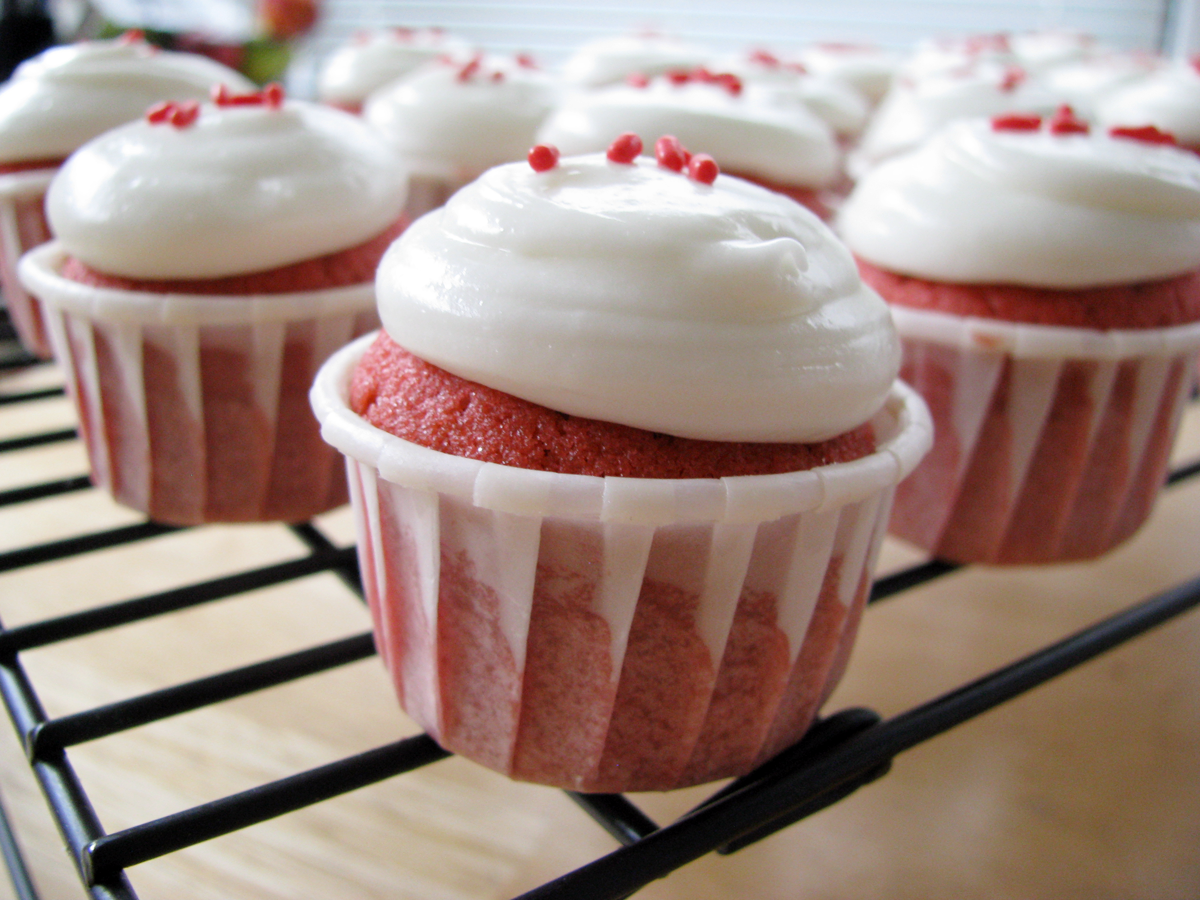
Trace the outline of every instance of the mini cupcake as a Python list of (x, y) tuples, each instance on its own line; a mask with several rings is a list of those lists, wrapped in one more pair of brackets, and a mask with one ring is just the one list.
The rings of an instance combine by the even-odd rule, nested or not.
[(1092, 130), (1064, 109), (1048, 119), (1023, 114), (954, 124), (916, 151), (879, 166), (858, 184), (840, 213), (839, 231), (860, 261), (862, 276), (890, 302), (906, 351), (901, 375), (923, 393), (932, 408), (937, 437), (933, 452), (897, 493), (892, 532), (943, 559), (986, 564), (1044, 563), (1097, 557), (1128, 539), (1148, 517), (1160, 488), (1200, 339), (1200, 162), (1151, 128)]
[(39, 307), (27, 296), (16, 275), (16, 263), (24, 251), (50, 238), (43, 208), (45, 191), (58, 166), (75, 149), (98, 134), (140, 117), (151, 104), (165, 100), (203, 99), (215, 84), (224, 84), (236, 91), (253, 90), (253, 85), (237, 72), (202, 56), (157, 50), (133, 31), (122, 38), (54, 47), (21, 64), (0, 89), (0, 285), (12, 320), (22, 344), (35, 355), (48, 359), (52, 352)]
[(311, 396), (326, 438), (346, 454), (360, 534), (359, 553), (379, 647), (404, 708), (447, 748), (515, 778), (587, 791), (661, 790), (743, 773), (798, 739), (846, 666), (894, 486), (924, 452), (930, 439), (925, 409), (913, 392), (893, 379), (899, 351), (884, 303), (860, 282), (849, 254), (818, 219), (789, 199), (717, 171), (712, 158), (697, 154), (686, 168), (669, 141), (657, 161), (640, 156), (630, 135), (604, 153), (565, 158), (539, 145), (526, 162), (496, 167), (412, 226), (383, 258), (376, 283), (385, 331), (339, 352), (323, 367)]
[(371, 93), (417, 68), (442, 56), (465, 57), (471, 53), (471, 48), (466, 42), (439, 29), (396, 28), (360, 31), (349, 41), (335, 49), (323, 63), (317, 76), (316, 93), (318, 100), (356, 114), (361, 112), (365, 100)]
[(422, 67), (369, 95), (362, 115), (400, 155), (410, 173), (408, 217), (414, 218), (443, 203), (454, 191), (494, 165), (523, 159), (539, 127), (560, 96), (556, 80), (525, 54), (514, 57), (476, 54), (468, 58), (443, 58)]
[(651, 30), (635, 33), (606, 36), (586, 42), (574, 50), (561, 67), (560, 74), (563, 84), (569, 89), (591, 89), (619, 83), (634, 74), (655, 75), (674, 70), (688, 70), (706, 64), (712, 53), (703, 46)]
[[(565, 156), (604, 151), (616, 135), (626, 132), (673, 135), (686, 147), (703, 147), (721, 162), (723, 170), (791, 197), (825, 218), (830, 214), (830, 195), (841, 179), (841, 155), (831, 127), (801, 104), (785, 104), (768, 88), (745, 84), (737, 75), (700, 68), (652, 77), (635, 77), (623, 84), (568, 96), (539, 129), (537, 141), (557, 147)], [(642, 148), (648, 156), (654, 153), (653, 145)]]
[(218, 91), (214, 103), (168, 103), (83, 145), (58, 171), (47, 194), (47, 212), (56, 239), (26, 254), (19, 267), (23, 283), (45, 304), (57, 358), (65, 365), (95, 480), (120, 502), (165, 523), (303, 520), (346, 501), (341, 461), (321, 442), (305, 396), (318, 366), (333, 350), (378, 325), (372, 280), (380, 255), (403, 226), (404, 176), (388, 148), (356, 117), (321, 105), (285, 100), (277, 85), (249, 95)]

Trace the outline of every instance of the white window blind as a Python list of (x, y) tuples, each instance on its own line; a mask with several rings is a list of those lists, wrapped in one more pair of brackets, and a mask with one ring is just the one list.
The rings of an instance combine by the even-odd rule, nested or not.
[(863, 41), (902, 49), (927, 36), (1056, 28), (1087, 32), (1115, 48), (1190, 52), (1191, 10), (1198, 0), (1024, 0), (906, 0), (815, 0), (806, 3), (795, 0), (680, 0), (652, 3), (623, 0), (595, 3), (544, 0), (524, 3), (482, 0), (429, 3), (383, 0), (324, 0), (324, 15), (310, 47), (317, 56), (351, 35), (356, 28), (378, 26), (441, 26), (481, 46), (502, 51), (530, 51), (549, 63), (561, 60), (572, 48), (591, 38), (649, 28), (702, 42), (719, 51), (742, 50), (748, 45), (763, 45), (783, 49), (815, 41)]

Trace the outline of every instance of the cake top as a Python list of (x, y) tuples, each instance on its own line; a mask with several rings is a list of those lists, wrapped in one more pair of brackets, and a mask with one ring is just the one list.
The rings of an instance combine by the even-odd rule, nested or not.
[(427, 64), (371, 94), (364, 105), (363, 117), (401, 154), (411, 169), (419, 173), (470, 179), (493, 165), (522, 159), (534, 141), (536, 130), (558, 100), (559, 91), (556, 80), (529, 57), (479, 54), (468, 57), (443, 58)]
[(632, 74), (653, 75), (676, 69), (688, 69), (705, 64), (711, 54), (706, 48), (673, 36), (651, 31), (608, 36), (586, 42), (579, 46), (564, 63), (560, 73), (567, 86), (578, 88), (594, 88), (620, 82)]
[(866, 421), (881, 406), (898, 368), (898, 345), (886, 306), (859, 278), (850, 253), (816, 217), (794, 201), (725, 173), (705, 154), (690, 155), (670, 136), (656, 141), (656, 158), (639, 155), (641, 138), (625, 133), (604, 153), (562, 158), (546, 145), (531, 150), (529, 161), (493, 168), (414, 224), (390, 247), (379, 268), (376, 286), (381, 318), (389, 335), (413, 354), (465, 378), (562, 412), (684, 437), (719, 440), (812, 442), (840, 434)]
[(70, 156), (50, 184), (46, 207), (52, 230), (68, 252), (101, 272), (140, 279), (188, 279), (218, 277), (261, 271), (349, 248), (381, 233), (399, 217), (406, 197), (406, 174), (388, 147), (358, 117), (327, 106), (285, 99), (278, 85), (244, 95), (217, 91), (212, 102), (164, 103), (137, 120), (96, 137)]
[(466, 42), (439, 29), (392, 28), (358, 32), (351, 40), (337, 48), (325, 61), (318, 74), (316, 89), (318, 99), (324, 102), (350, 106), (360, 105), (371, 92), (442, 55), (465, 56), (471, 52)]
[(1066, 108), (1049, 117), (1018, 115), (969, 120), (950, 125), (917, 150), (885, 162), (862, 178), (839, 212), (838, 229), (854, 253), (883, 268), (927, 279), (973, 283), (1004, 283), (1056, 288), (1076, 288), (1151, 280), (1178, 275), (1200, 266), (1200, 157), (1175, 147), (1170, 136), (1149, 128), (1106, 130), (1085, 125)]
[(1184, 144), (1193, 148), (1200, 148), (1200, 58), (1187, 61), (1178, 61), (1171, 65), (1162, 67), (1142, 79), (1129, 83), (1096, 104), (1096, 119), (1104, 124), (1124, 123), (1153, 125), (1162, 130), (1172, 133)]
[(234, 91), (252, 91), (255, 85), (233, 70), (201, 55), (160, 50), (132, 32), (120, 38), (56, 46), (22, 63), (0, 89), (0, 162), (62, 158), (96, 135), (141, 116), (149, 105), (162, 100), (204, 99), (215, 84), (224, 84)]
[(674, 71), (654, 77), (638, 76), (618, 85), (572, 94), (551, 114), (538, 133), (538, 141), (557, 146), (565, 156), (603, 151), (613, 136), (627, 130), (645, 134), (672, 134), (687, 146), (703, 147), (720, 161), (723, 168), (738, 174), (787, 184), (818, 188), (827, 186), (838, 176), (840, 156), (831, 127), (799, 103), (783, 103), (769, 89), (744, 84), (736, 74), (699, 69)]

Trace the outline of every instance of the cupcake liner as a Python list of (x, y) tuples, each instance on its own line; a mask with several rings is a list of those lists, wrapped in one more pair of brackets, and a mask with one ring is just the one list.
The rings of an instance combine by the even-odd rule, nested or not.
[(167, 295), (97, 288), (67, 280), (57, 274), (65, 255), (55, 241), (26, 254), (19, 271), (28, 289), (43, 302), (53, 343), (78, 414), (94, 481), (118, 501), (162, 522), (174, 524), (256, 521), (302, 521), (348, 501), (342, 459), (322, 440), (306, 396), (320, 364), (340, 346), (378, 327), (373, 285), (250, 297)]
[(875, 421), (879, 450), (863, 459), (785, 475), (672, 480), (591, 477), (526, 470), (452, 456), (405, 442), (365, 423), (345, 405), (350, 375), (371, 337), (338, 351), (322, 368), (310, 396), (326, 440), (346, 454), (364, 583), (381, 654), (403, 708), (445, 747), (516, 779), (587, 791), (663, 790), (744, 773), (801, 737), (844, 669), (869, 586), (895, 486), (914, 466), (932, 442), (927, 410), (914, 391), (897, 383)]
[(889, 530), (941, 558), (962, 562), (1002, 564), (1044, 563), (1095, 558), (1127, 540), (1148, 518), (1166, 475), (1169, 453), (1187, 395), (1200, 338), (1200, 322), (1159, 329), (1103, 331), (975, 319), (892, 306), (904, 350), (901, 377), (923, 394), (932, 411), (936, 436), (933, 450), (897, 492)]
[(52, 355), (52, 347), (40, 303), (25, 290), (17, 275), (18, 261), (25, 252), (50, 240), (50, 230), (44, 213), (44, 197), (56, 169), (37, 169), (0, 175), (0, 286), (13, 326), (23, 347), (36, 357), (48, 360)]

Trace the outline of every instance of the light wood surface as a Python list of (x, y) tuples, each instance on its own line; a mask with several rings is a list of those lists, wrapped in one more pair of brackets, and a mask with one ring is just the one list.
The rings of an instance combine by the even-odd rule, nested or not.
[[(852, 900), (856, 898), (1062, 898), (1171, 900), (1200, 897), (1200, 614), (1190, 613), (896, 759), (892, 773), (842, 802), (732, 857), (706, 856), (638, 893), (647, 900)], [(128, 877), (144, 900), (272, 900), (278, 898), (504, 900), (610, 851), (617, 844), (559, 791), (510, 782), (458, 758), (132, 868)], [(844, 682), (826, 710), (862, 705), (890, 717), (1200, 572), (1200, 478), (1168, 490), (1148, 526), (1127, 545), (1098, 562), (1033, 569), (968, 569), (870, 608)], [(113, 831), (384, 744), (416, 729), (399, 711), (376, 658), (74, 748), (69, 754), (106, 830)], [(365, 630), (370, 625), (360, 601), (332, 575), (322, 575), (21, 655), (49, 715), (60, 715)], [(0, 575), (0, 617), (7, 626), (108, 601), (133, 597), (304, 553), (299, 541), (281, 526), (207, 527)], [(54, 900), (85, 896), (10, 727), (0, 726), (0, 792), (42, 896)], [(96, 490), (0, 509), (0, 551), (140, 520)], [(0, 456), (0, 490), (83, 473), (87, 465), (77, 441)], [(66, 399), (0, 407), (0, 439), (73, 425)], [(712, 791), (703, 788), (634, 798), (653, 818), (666, 823)], [(0, 375), (0, 392), (57, 381), (53, 366)], [(1176, 456), (1200, 457), (1200, 404), (1191, 405)], [(353, 539), (349, 516), (339, 510), (320, 522), (341, 543)], [(883, 555), (885, 571), (917, 558), (890, 540)]]

